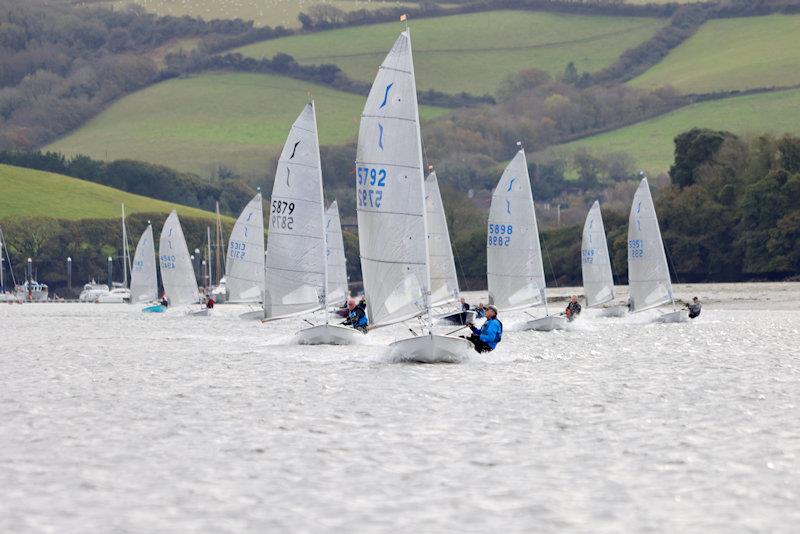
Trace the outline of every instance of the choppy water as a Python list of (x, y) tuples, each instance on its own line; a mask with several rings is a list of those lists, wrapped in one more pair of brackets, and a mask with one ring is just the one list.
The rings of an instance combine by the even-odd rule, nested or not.
[(505, 318), (508, 332), (498, 351), (455, 365), (390, 364), (381, 344), (406, 335), (402, 328), (374, 333), (367, 344), (351, 347), (300, 347), (287, 344), (302, 321), (266, 325), (238, 320), (230, 307), (209, 318), (149, 316), (121, 305), (2, 305), (0, 311), (0, 532), (165, 532), (393, 531), (768, 532), (798, 532), (800, 513), (800, 311), (706, 309), (699, 320), (686, 325), (646, 325), (646, 316), (623, 320), (586, 317), (570, 331), (553, 333), (513, 332), (514, 317)]

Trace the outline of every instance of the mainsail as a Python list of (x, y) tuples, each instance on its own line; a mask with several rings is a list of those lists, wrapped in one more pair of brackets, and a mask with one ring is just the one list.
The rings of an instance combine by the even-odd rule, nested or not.
[(546, 301), (546, 286), (537, 223), (524, 150), (520, 150), (506, 168), (492, 195), (487, 232), (487, 277), (490, 303), (505, 311), (527, 308)]
[(326, 211), (325, 218), (325, 224), (327, 267), (328, 274), (327, 291), (328, 305), (339, 305), (345, 302), (349, 294), (343, 239), (337, 202), (333, 201)]
[(435, 172), (431, 172), (425, 180), (426, 205), (428, 232), (428, 243), (430, 267), (431, 293), (431, 306), (440, 306), (458, 300), (459, 290), (452, 248), (438, 182)]
[(653, 308), (673, 300), (672, 290), (666, 255), (656, 214), (647, 179), (643, 178), (634, 196), (629, 217), (628, 240), (628, 269), (630, 296), (630, 309), (635, 312)]
[(582, 277), (587, 306), (592, 307), (611, 301), (614, 297), (614, 283), (606, 237), (599, 202), (595, 201), (588, 214), (584, 225), (581, 252)]
[(152, 225), (148, 224), (137, 245), (135, 252), (131, 271), (130, 300), (131, 304), (147, 302), (153, 301), (157, 299), (157, 278), (156, 263), (153, 234)]
[(260, 302), (264, 289), (264, 234), (262, 196), (260, 191), (245, 207), (235, 224), (228, 243), (226, 285), (229, 302)]
[(371, 89), (360, 122), (356, 164), (357, 206), (361, 266), (370, 322), (374, 326), (388, 325), (426, 313), (429, 309), (428, 300), (430, 288), (421, 143), (410, 35), (408, 30), (401, 33), (381, 65)]
[(159, 253), (160, 266), (163, 285), (171, 306), (177, 306), (195, 303), (199, 302), (199, 292), (193, 266), (183, 232), (176, 211), (172, 210), (163, 227), (160, 238)]
[(308, 104), (293, 125), (280, 157), (275, 177), (271, 202), (266, 264), (266, 287), (264, 303), (264, 318), (278, 318), (313, 311), (324, 306), (326, 283), (326, 252), (323, 222), (324, 210), (320, 161), (315, 111), (313, 102)]

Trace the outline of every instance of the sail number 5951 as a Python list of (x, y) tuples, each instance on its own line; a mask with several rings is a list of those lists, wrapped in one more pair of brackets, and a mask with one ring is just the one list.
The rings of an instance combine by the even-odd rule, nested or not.
[(380, 208), (382, 204), (384, 189), (387, 173), (385, 169), (380, 169), (365, 167), (357, 167), (357, 190), (358, 206), (368, 208)]

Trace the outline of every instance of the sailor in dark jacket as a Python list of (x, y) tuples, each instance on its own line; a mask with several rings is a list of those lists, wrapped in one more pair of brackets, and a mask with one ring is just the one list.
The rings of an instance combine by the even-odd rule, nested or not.
[(694, 296), (691, 304), (687, 304), (687, 308), (689, 309), (689, 318), (693, 319), (699, 316), (701, 312), (701, 304), (698, 297)]
[(573, 321), (575, 319), (580, 315), (581, 311), (581, 306), (577, 299), (577, 295), (572, 295), (571, 299), (566, 308), (565, 313), (566, 316), (569, 321)]

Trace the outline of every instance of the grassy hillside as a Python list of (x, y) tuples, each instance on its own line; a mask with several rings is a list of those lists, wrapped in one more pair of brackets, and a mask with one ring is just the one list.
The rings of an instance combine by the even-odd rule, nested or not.
[[(579, 71), (594, 71), (609, 65), (625, 50), (649, 38), (664, 21), (658, 19), (590, 16), (520, 11), (495, 11), (417, 20), (411, 22), (417, 82), (420, 89), (434, 89), (449, 93), (465, 91), (478, 94), (492, 93), (506, 76), (524, 69), (536, 67), (554, 73), (561, 73), (568, 62), (574, 61)], [(251, 57), (270, 57), (279, 52), (288, 53), (300, 62), (310, 64), (335, 63), (353, 78), (371, 81), (379, 65), (404, 25), (398, 21), (288, 37), (250, 45), (236, 50)]]
[(355, 0), (116, 0), (102, 3), (118, 10), (132, 3), (139, 4), (149, 11), (162, 16), (190, 16), (201, 17), (207, 20), (240, 18), (244, 20), (253, 20), (257, 26), (283, 26), (289, 28), (299, 28), (298, 14), (316, 4), (330, 4), (345, 11), (350, 11), (359, 9), (382, 8), (408, 5), (415, 6), (414, 2)]
[(175, 207), (180, 215), (212, 219), (215, 215), (198, 209), (176, 205), (125, 192), (97, 184), (61, 175), (0, 164), (0, 219), (11, 216), (19, 215), (34, 216), (39, 215), (65, 219), (104, 218), (114, 218), (120, 216), (120, 202), (125, 204), (127, 213), (148, 212), (168, 213)]
[[(209, 177), (220, 163), (247, 176), (274, 173), (269, 167), (271, 157), (279, 151), (293, 122), (306, 102), (310, 91), (317, 104), (318, 124), (321, 144), (335, 144), (355, 138), (365, 98), (280, 76), (240, 73), (207, 73), (195, 77), (171, 80), (150, 87), (122, 99), (75, 132), (46, 148), (71, 154), (82, 153), (100, 159), (130, 158), (157, 163)], [(438, 108), (422, 107), (420, 113), (424, 119), (446, 112)]]
[(633, 86), (646, 87), (672, 85), (685, 93), (697, 93), (776, 86), (792, 86), (800, 83), (800, 15), (772, 15), (757, 17), (712, 20), (704, 24), (697, 33), (672, 51), (665, 59), (631, 82)]
[(652, 172), (666, 171), (672, 162), (674, 147), (673, 139), (676, 135), (693, 127), (703, 127), (726, 130), (741, 134), (769, 132), (779, 134), (788, 132), (796, 134), (800, 133), (800, 90), (784, 91), (739, 97), (696, 104), (644, 122), (574, 142), (550, 148), (536, 155), (536, 159), (542, 159), (559, 152), (568, 153), (580, 147), (596, 153), (625, 152), (634, 157), (640, 167)]

